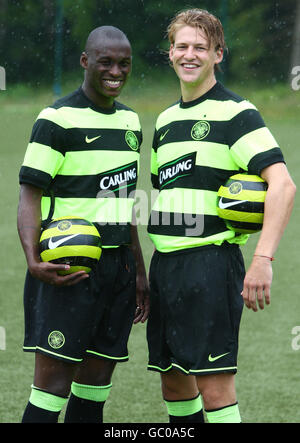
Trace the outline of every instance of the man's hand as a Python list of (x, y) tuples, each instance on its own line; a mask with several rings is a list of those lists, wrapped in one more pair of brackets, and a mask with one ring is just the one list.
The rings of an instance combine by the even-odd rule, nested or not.
[(48, 262), (37, 262), (29, 266), (29, 270), (33, 277), (38, 279), (48, 284), (59, 286), (69, 286), (74, 285), (90, 276), (84, 271), (79, 271), (71, 274), (63, 275), (59, 275), (57, 271), (66, 271), (71, 267), (68, 265), (59, 264), (55, 264)]
[(134, 323), (135, 325), (139, 322), (143, 323), (147, 320), (149, 313), (149, 287), (147, 278), (144, 273), (137, 273), (136, 282), (136, 300), (137, 306), (135, 314)]
[(258, 256), (254, 256), (250, 267), (245, 277), (244, 281), (244, 285), (242, 293), (245, 305), (250, 309), (256, 312), (258, 311), (257, 302), (260, 309), (264, 309), (265, 304), (269, 306), (271, 296), (270, 291), (272, 280), (273, 275), (271, 261), (267, 258)]

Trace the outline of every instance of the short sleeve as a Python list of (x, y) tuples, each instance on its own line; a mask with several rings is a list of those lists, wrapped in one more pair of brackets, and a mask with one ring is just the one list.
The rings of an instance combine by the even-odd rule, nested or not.
[(233, 159), (241, 168), (251, 174), (259, 175), (262, 169), (274, 163), (280, 162), (284, 162), (284, 158), (276, 140), (270, 131), (266, 126), (258, 110), (250, 103), (245, 101), (243, 106), (247, 109), (243, 109), (232, 118), (229, 124), (228, 135), (228, 144), (230, 148), (230, 152)]
[(62, 164), (64, 157), (63, 153), (59, 151), (60, 141), (60, 126), (46, 117), (47, 113), (43, 112), (37, 119), (33, 127), (29, 143), (27, 147), (23, 163), (20, 170), (19, 177), (19, 184), (30, 184), (46, 190), (57, 173)]

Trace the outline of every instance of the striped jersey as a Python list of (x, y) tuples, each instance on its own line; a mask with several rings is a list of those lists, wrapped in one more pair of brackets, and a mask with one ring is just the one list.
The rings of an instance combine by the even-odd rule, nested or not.
[(159, 192), (152, 209), (148, 225), (148, 234), (159, 252), (170, 252), (210, 244), (220, 245), (224, 242), (243, 244), (247, 241), (249, 235), (236, 233), (226, 228), (225, 222), (217, 216), (217, 192), (230, 176), (239, 172), (260, 175), (262, 169), (272, 164), (285, 161), (276, 141), (266, 126), (256, 107), (248, 101), (226, 89), (221, 83), (217, 82), (208, 92), (199, 98), (190, 102), (179, 101), (168, 108), (158, 116), (153, 141), (151, 160), (151, 178), (153, 186)]
[(34, 125), (23, 163), (20, 170), (19, 179), (20, 184), (29, 184), (43, 189), (41, 207), (43, 224), (53, 219), (70, 216), (81, 217), (95, 223), (101, 234), (103, 247), (113, 247), (130, 243), (130, 226), (139, 166), (140, 146), (142, 142), (142, 132), (138, 116), (133, 110), (115, 101), (112, 109), (99, 108), (87, 98), (81, 88), (75, 91), (46, 108), (40, 113)]

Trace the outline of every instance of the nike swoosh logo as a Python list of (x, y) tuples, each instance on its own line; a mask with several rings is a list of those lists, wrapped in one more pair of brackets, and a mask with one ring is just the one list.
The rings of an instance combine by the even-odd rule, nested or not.
[(88, 138), (88, 136), (85, 137), (85, 141), (86, 143), (90, 143), (101, 137), (101, 136), (102, 135), (91, 138)]
[(54, 249), (67, 241), (79, 235), (78, 233), (63, 238), (56, 241), (53, 241), (51, 237), (48, 244), (48, 246), (49, 249)]
[(230, 353), (228, 352), (223, 354), (222, 354), (215, 357), (212, 357), (211, 353), (208, 358), (209, 361), (212, 362), (213, 362)]
[(248, 202), (246, 201), (248, 200), (236, 201), (225, 203), (223, 203), (223, 196), (219, 201), (219, 208), (221, 209), (225, 209), (232, 206), (237, 205), (244, 202)]
[(165, 137), (169, 131), (171, 129), (168, 129), (165, 133), (161, 134), (160, 139), (158, 140), (162, 141)]

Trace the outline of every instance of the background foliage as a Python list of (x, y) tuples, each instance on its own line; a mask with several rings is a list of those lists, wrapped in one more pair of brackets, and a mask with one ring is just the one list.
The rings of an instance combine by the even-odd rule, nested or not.
[(59, 5), (63, 6), (61, 50), (62, 54), (62, 70), (65, 75), (78, 69), (78, 60), (88, 34), (94, 27), (109, 24), (119, 27), (128, 35), (133, 47), (135, 74), (145, 76), (157, 68), (169, 67), (162, 50), (168, 48), (165, 33), (168, 22), (177, 11), (190, 7), (201, 7), (215, 13), (221, 20), (224, 26), (229, 52), (223, 67), (224, 72), (229, 80), (238, 81), (246, 83), (264, 76), (271, 84), (277, 81), (283, 81), (287, 78), (290, 68), (294, 23), (297, 0), (270, 1), (252, 0), (204, 0), (190, 3), (180, 0), (169, 2), (157, 0), (0, 0), (0, 65), (5, 67), (9, 84), (24, 82), (34, 86), (51, 81), (54, 75), (57, 21), (59, 17)]

